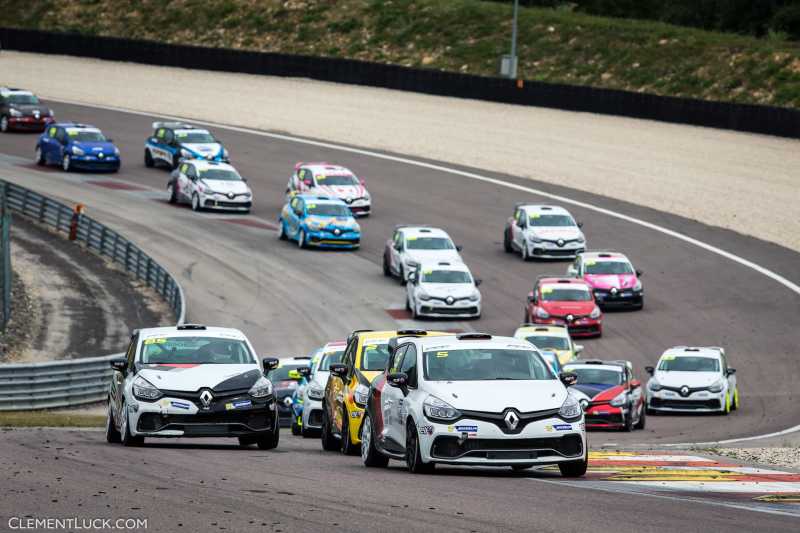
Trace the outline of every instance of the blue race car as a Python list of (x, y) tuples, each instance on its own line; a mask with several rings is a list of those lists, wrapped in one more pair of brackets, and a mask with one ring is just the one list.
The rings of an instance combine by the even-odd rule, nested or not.
[(194, 159), (229, 162), (229, 153), (215, 137), (207, 130), (197, 128), (191, 125), (179, 122), (153, 122), (153, 133), (145, 142), (144, 162), (147, 167), (162, 165), (172, 169), (176, 169), (182, 159)]
[(91, 170), (101, 170), (117, 172), (121, 166), (120, 152), (111, 139), (107, 139), (99, 129), (90, 125), (74, 123), (56, 123), (48, 126), (45, 131), (37, 140), (35, 154), (35, 162), (39, 165), (60, 165), (65, 172), (78, 169)]
[(300, 248), (311, 247), (353, 249), (360, 247), (360, 227), (346, 203), (341, 200), (322, 196), (306, 195), (294, 195), (283, 208), (278, 221), (279, 227), (279, 239), (284, 240), (292, 240), (297, 242)]

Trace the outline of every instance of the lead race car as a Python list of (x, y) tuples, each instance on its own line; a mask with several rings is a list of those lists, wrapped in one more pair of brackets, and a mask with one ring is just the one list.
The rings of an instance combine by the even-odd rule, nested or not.
[(42, 104), (36, 96), (29, 91), (18, 88), (0, 87), (0, 132), (17, 131), (27, 131), (40, 132), (45, 130), (48, 125), (55, 121), (52, 109)]
[(581, 230), (582, 223), (576, 221), (566, 209), (556, 206), (521, 203), (516, 205), (513, 216), (508, 219), (505, 226), (503, 236), (504, 250), (508, 253), (519, 252), (523, 260), (542, 258), (553, 259), (572, 258), (585, 250), (586, 240)]
[(300, 163), (295, 164), (295, 169), (287, 185), (287, 196), (292, 196), (296, 194), (309, 194), (337, 198), (345, 202), (355, 216), (368, 216), (371, 212), (371, 196), (365, 186), (365, 181), (359, 178), (350, 170), (342, 166), (325, 163)]

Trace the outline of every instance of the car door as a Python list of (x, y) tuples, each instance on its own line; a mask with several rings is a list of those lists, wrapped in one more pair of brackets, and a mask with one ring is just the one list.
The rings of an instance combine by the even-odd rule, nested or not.
[(114, 420), (118, 426), (122, 416), (122, 407), (124, 399), (124, 394), (127, 382), (133, 379), (134, 372), (135, 356), (139, 338), (138, 333), (134, 333), (132, 337), (125, 355), (127, 364), (125, 373), (115, 370), (113, 372), (109, 395), (110, 396), (111, 408), (114, 414)]
[(300, 198), (294, 198), (291, 203), (291, 207), (289, 215), (288, 225), (289, 231), (289, 235), (293, 237), (297, 237), (300, 227), (304, 210), (304, 201)]
[(515, 218), (515, 222), (512, 226), (512, 239), (515, 245), (520, 249), (525, 245), (525, 229), (527, 226), (527, 219), (526, 212), (522, 209), (518, 209)]
[(58, 142), (57, 137), (58, 127), (54, 126), (50, 126), (47, 131), (45, 136), (43, 136), (40, 145), (43, 157), (46, 163), (52, 163), (53, 159), (52, 152), (57, 149), (57, 144)]
[[(390, 449), (395, 450), (395, 449), (402, 450), (405, 439), (405, 433), (398, 433), (398, 421), (400, 405), (403, 399), (403, 392), (397, 387), (392, 386), (387, 382), (383, 389), (381, 397), (381, 407), (383, 422), (383, 426), (381, 440), (389, 442)], [(397, 347), (395, 351), (387, 375), (401, 371), (403, 358), (408, 348), (408, 344)]]
[(393, 273), (399, 275), (401, 262), (401, 254), (404, 247), (404, 234), (398, 230), (394, 233), (392, 246), (390, 248), (390, 267)]
[(417, 373), (418, 367), (418, 360), (416, 346), (413, 344), (409, 344), (402, 360), (400, 371), (406, 374), (408, 377), (406, 390), (397, 389), (400, 394), (396, 409), (396, 415), (394, 419), (396, 431), (400, 442), (404, 444), (405, 442), (406, 422), (408, 418), (409, 410), (409, 396), (417, 390), (418, 384), (418, 377)]
[[(333, 432), (340, 435), (343, 427), (342, 408), (344, 402), (345, 384), (347, 377), (341, 378), (331, 373), (329, 380), (328, 394), (326, 399), (331, 425)], [(349, 370), (353, 365), (354, 354), (359, 341), (357, 335), (349, 343), (342, 358), (342, 362)]]

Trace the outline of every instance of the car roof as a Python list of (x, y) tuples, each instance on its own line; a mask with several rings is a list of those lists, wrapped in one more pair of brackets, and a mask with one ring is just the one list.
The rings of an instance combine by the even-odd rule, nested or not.
[(31, 91), (19, 88), (4, 87), (0, 87), (0, 95), (4, 96), (14, 94), (34, 95), (35, 94)]
[(572, 216), (565, 208), (558, 206), (546, 204), (524, 204), (517, 207), (524, 209), (527, 214), (544, 214), (565, 215)]
[(306, 163), (301, 166), (311, 171), (314, 176), (319, 174), (326, 175), (353, 175), (354, 173), (347, 168), (339, 165), (330, 164), (322, 162), (324, 163)]
[(413, 226), (411, 227), (406, 227), (400, 228), (400, 230), (406, 238), (411, 237), (441, 237), (450, 238), (447, 232), (439, 228), (420, 226)]
[(537, 348), (526, 341), (517, 338), (504, 336), (495, 336), (487, 334), (475, 332), (469, 332), (467, 333), (453, 334), (428, 337), (419, 337), (417, 340), (420, 344), (423, 351), (441, 348), (457, 349), (468, 348), (474, 349), (479, 348), (512, 348), (538, 351)]
[(169, 336), (170, 337), (206, 337), (222, 336), (238, 340), (247, 340), (246, 336), (238, 329), (210, 326), (188, 325), (179, 326), (146, 328), (138, 330), (140, 339)]
[(583, 360), (579, 359), (564, 363), (563, 367), (579, 367), (583, 368), (604, 367), (621, 371), (626, 368), (632, 368), (624, 361), (608, 361), (593, 359)]
[(300, 365), (309, 364), (311, 360), (311, 356), (293, 356), (289, 357), (284, 357), (279, 359), (281, 366), (289, 364), (296, 364)]
[(537, 279), (538, 284), (543, 285), (543, 284), (560, 285), (577, 285), (583, 287), (589, 287), (587, 283), (583, 280), (579, 278), (559, 277), (544, 276)]
[(192, 159), (184, 161), (193, 164), (200, 170), (206, 170), (210, 168), (216, 168), (230, 170), (238, 173), (235, 168), (231, 164), (223, 162), (211, 161), (206, 160), (202, 159)]
[(51, 125), (53, 126), (65, 128), (70, 128), (90, 130), (95, 130), (100, 131), (100, 128), (93, 125), (81, 123), (67, 122), (59, 122)]
[(677, 346), (665, 350), (661, 357), (668, 355), (678, 357), (684, 356), (718, 358), (725, 353), (723, 348), (710, 346), (706, 347)]
[(454, 271), (471, 273), (467, 265), (461, 261), (427, 261), (420, 264), (419, 270), (437, 270)]
[(529, 326), (520, 326), (516, 331), (514, 335), (516, 337), (519, 335), (532, 336), (537, 335), (558, 336), (568, 338), (570, 337), (568, 330), (565, 326), (545, 325), (533, 325)]
[(590, 259), (608, 261), (622, 261), (629, 262), (629, 259), (623, 254), (618, 252), (606, 251), (586, 251), (578, 254), (581, 258), (586, 259)]

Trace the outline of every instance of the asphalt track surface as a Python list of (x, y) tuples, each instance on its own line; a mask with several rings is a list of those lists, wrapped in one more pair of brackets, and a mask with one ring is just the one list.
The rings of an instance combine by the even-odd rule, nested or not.
[[(254, 189), (255, 205), (251, 219), (274, 222), (281, 207), (286, 181), (296, 161), (325, 160), (348, 166), (366, 180), (374, 202), (374, 215), (362, 221), (363, 247), (356, 253), (302, 251), (276, 239), (271, 231), (221, 223), (224, 217), (171, 208), (164, 202), (133, 198), (133, 193), (82, 184), (56, 170), (44, 173), (13, 157), (10, 166), (16, 176), (36, 175), (36, 190), (98, 207), (91, 212), (112, 225), (115, 202), (120, 220), (116, 225), (177, 273), (189, 297), (189, 319), (243, 328), (261, 352), (293, 354), (345, 336), (351, 328), (395, 325), (385, 308), (403, 306), (404, 289), (379, 273), (383, 245), (396, 223), (424, 223), (444, 227), (464, 249), (463, 256), (477, 277), (483, 278), (484, 311), (482, 320), (452, 325), (510, 335), (522, 318), (525, 297), (537, 275), (565, 272), (565, 262), (527, 263), (502, 251), (502, 228), (516, 201), (541, 201), (537, 196), (445, 173), (359, 155), (216, 128), (215, 133), (231, 151), (232, 160)], [(280, 511), (285, 523), (334, 527), (330, 520), (353, 529), (486, 529), (554, 530), (617, 529), (621, 523), (642, 527), (708, 531), (740, 527), (780, 529), (785, 518), (677, 502), (588, 491), (543, 482), (549, 474), (512, 475), (508, 472), (459, 470), (421, 480), (398, 471), (365, 472), (357, 458), (323, 455), (317, 442), (294, 439), (285, 434), (278, 452), (234, 451), (224, 448), (165, 443), (150, 451), (107, 447), (97, 433), (58, 433), (97, 466), (80, 470), (76, 484), (92, 489), (111, 472), (142, 484), (131, 506), (145, 506), (152, 517), (160, 507), (173, 516), (183, 516), (172, 497), (194, 499), (183, 525), (208, 525), (215, 503)], [(797, 399), (800, 299), (775, 281), (729, 260), (663, 234), (587, 210), (569, 208), (584, 225), (590, 247), (623, 250), (645, 274), (645, 311), (607, 313), (603, 339), (582, 341), (587, 356), (630, 359), (644, 380), (643, 366), (654, 363), (665, 347), (682, 344), (725, 345), (741, 382), (742, 409), (730, 416), (661, 416), (648, 418), (648, 429), (630, 434), (590, 433), (592, 444), (646, 445), (717, 440), (772, 432), (800, 424)], [(665, 226), (761, 264), (796, 283), (800, 281), (798, 254), (776, 245), (613, 199), (506, 176), (481, 172), (497, 179), (560, 194)], [(55, 103), (57, 117), (99, 125), (122, 150), (123, 169), (117, 176), (76, 176), (88, 180), (118, 180), (163, 190), (169, 173), (143, 167), (143, 143), (154, 117)], [(2, 135), (0, 152), (32, 160), (33, 135)], [(185, 233), (204, 251), (193, 261), (179, 257), (177, 245)], [(196, 476), (237, 481), (204, 494)], [(247, 484), (263, 478), (272, 493), (243, 493)], [(265, 262), (255, 281), (244, 273), (248, 260)], [(236, 255), (247, 255), (235, 276), (226, 270)], [(217, 293), (219, 308), (200, 292)], [(21, 456), (4, 453), (4, 461), (23, 462)], [(233, 299), (237, 286), (249, 298)], [(264, 462), (264, 468), (251, 468), (252, 462)], [(285, 486), (292, 495), (276, 494)], [(138, 208), (135, 221), (127, 212)], [(157, 492), (148, 483), (167, 488)], [(265, 316), (252, 310), (269, 309)], [(218, 524), (234, 519), (224, 515)]]

